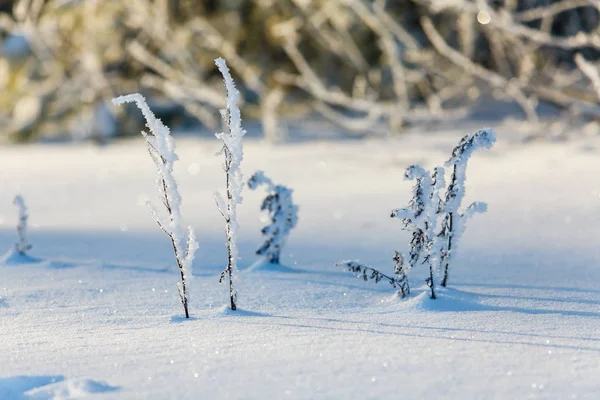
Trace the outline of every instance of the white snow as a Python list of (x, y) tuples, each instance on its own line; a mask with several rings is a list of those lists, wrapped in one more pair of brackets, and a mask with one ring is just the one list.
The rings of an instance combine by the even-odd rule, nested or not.
[(54, 144), (0, 148), (0, 252), (15, 247), (17, 216), (11, 203), (16, 192), (27, 196), (30, 218), (31, 259), (0, 264), (0, 397), (136, 399), (352, 399), (596, 399), (600, 390), (600, 253), (598, 220), (600, 216), (600, 140), (590, 138), (561, 143), (514, 144), (501, 128), (493, 151), (474, 153), (469, 165), (465, 205), (477, 200), (488, 202), (488, 212), (471, 220), (453, 264), (448, 289), (437, 288), (438, 300), (429, 300), (423, 282), (427, 271), (418, 267), (411, 271), (411, 297), (397, 300), (390, 284), (366, 282), (333, 267), (336, 260), (359, 258), (385, 273), (393, 274), (393, 249), (411, 239), (388, 211), (410, 200), (411, 182), (401, 181), (406, 166), (417, 163), (429, 169), (446, 159), (466, 129), (386, 140), (299, 142), (272, 148), (255, 141), (245, 141), (244, 156), (247, 170), (264, 170), (273, 180), (293, 187), (295, 200), (303, 210), (302, 221), (291, 236), (282, 256), (298, 273), (244, 272), (257, 259), (253, 252), (261, 241), (259, 211), (262, 193), (249, 192), (238, 210), (240, 255), (240, 311), (225, 312), (227, 288), (216, 283), (226, 258), (222, 218), (214, 207), (212, 192), (222, 181), (221, 160), (213, 155), (220, 145), (215, 139), (177, 138), (180, 161), (173, 168), (182, 196), (182, 210), (201, 242), (192, 290), (191, 320), (183, 320), (174, 284), (179, 278), (165, 269), (172, 264), (173, 251), (144, 208), (156, 173), (140, 140), (120, 141), (106, 147)]

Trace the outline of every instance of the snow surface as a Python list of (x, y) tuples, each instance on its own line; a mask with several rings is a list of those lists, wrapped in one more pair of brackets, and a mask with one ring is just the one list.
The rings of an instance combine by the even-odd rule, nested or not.
[[(155, 171), (142, 140), (122, 141), (106, 147), (78, 145), (39, 145), (0, 148), (0, 254), (7, 253), (0, 263), (0, 399), (39, 398), (150, 399), (426, 399), (597, 399), (600, 392), (600, 252), (598, 226), (600, 215), (600, 139), (576, 139), (569, 143), (514, 145), (500, 129), (494, 150), (474, 154), (469, 166), (465, 205), (477, 199), (489, 203), (489, 211), (470, 222), (450, 274), (448, 289), (438, 288), (439, 300), (429, 300), (423, 282), (427, 274), (423, 267), (411, 270), (411, 298), (398, 300), (389, 284), (364, 282), (333, 267), (339, 259), (356, 259), (392, 274), (394, 249), (406, 250), (410, 236), (389, 216), (391, 209), (409, 201), (411, 183), (401, 180), (406, 167), (417, 162), (428, 169), (443, 162), (465, 131), (440, 134), (412, 135), (392, 140), (302, 142), (274, 147), (250, 140), (245, 143), (244, 160), (247, 174), (259, 169), (292, 188), (304, 215), (285, 249), (282, 261), (300, 273), (243, 271), (257, 260), (253, 250), (262, 242), (259, 206), (264, 194), (249, 191), (238, 211), (240, 254), (238, 311), (227, 310), (229, 288), (216, 282), (226, 263), (222, 217), (215, 208), (212, 193), (223, 180), (218, 141), (176, 137), (180, 160), (174, 171), (183, 198), (182, 213), (197, 232), (198, 249), (190, 302), (191, 320), (184, 320), (175, 285), (179, 277), (171, 272), (174, 261), (169, 241), (148, 216), (145, 202), (156, 193), (152, 183)], [(27, 198), (30, 217), (31, 260), (20, 260), (11, 254), (16, 238), (17, 215), (11, 200), (17, 192)]]

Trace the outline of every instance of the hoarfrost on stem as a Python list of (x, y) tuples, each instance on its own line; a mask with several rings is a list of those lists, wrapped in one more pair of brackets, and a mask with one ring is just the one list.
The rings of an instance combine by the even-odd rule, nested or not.
[(296, 226), (298, 219), (298, 206), (293, 203), (292, 198), (292, 190), (282, 185), (274, 185), (272, 181), (264, 175), (263, 171), (258, 171), (249, 179), (248, 184), (249, 188), (253, 190), (260, 186), (266, 186), (268, 194), (261, 206), (261, 211), (267, 211), (271, 220), (271, 224), (264, 227), (261, 231), (266, 238), (265, 243), (255, 253), (264, 256), (271, 264), (279, 264), (281, 252), (287, 240), (290, 230)]
[(403, 298), (410, 294), (410, 289), (408, 277), (408, 273), (410, 269), (409, 265), (406, 261), (405, 256), (396, 250), (393, 258), (394, 264), (394, 272), (398, 278), (396, 278), (399, 291), (399, 295)]
[[(443, 271), (442, 286), (446, 286), (451, 259), (468, 220), (476, 213), (484, 213), (487, 209), (487, 204), (480, 202), (474, 202), (461, 212), (458, 211), (465, 193), (466, 168), (468, 160), (477, 148), (491, 148), (496, 140), (492, 130), (484, 129), (465, 136), (453, 150), (451, 158), (445, 163), (445, 167), (452, 167), (451, 178), (443, 196), (439, 193), (446, 185), (444, 167), (436, 167), (432, 173), (415, 164), (406, 169), (404, 178), (416, 181), (412, 188), (412, 197), (407, 208), (393, 210), (390, 217), (400, 219), (403, 225), (403, 229), (411, 233), (408, 262), (400, 252), (396, 251), (394, 257), (395, 266), (394, 271), (398, 278), (391, 278), (378, 271), (354, 261), (344, 261), (336, 264), (361, 275), (365, 280), (371, 279), (377, 282), (384, 278), (400, 289), (398, 293), (404, 297), (409, 291), (408, 272), (419, 264), (427, 264), (430, 273), (426, 281), (432, 299), (436, 299), (436, 277)], [(437, 230), (438, 220), (442, 221), (441, 228)]]
[(439, 257), (436, 253), (436, 237), (435, 230), (437, 223), (437, 214), (440, 206), (439, 191), (444, 185), (444, 169), (440, 167), (436, 168), (432, 174), (417, 165), (412, 165), (405, 171), (405, 180), (416, 180), (412, 190), (413, 195), (407, 208), (392, 210), (391, 218), (400, 218), (403, 224), (403, 228), (412, 234), (409, 253), (408, 268), (415, 268), (419, 263), (427, 263), (429, 267), (429, 276), (426, 281), (431, 291), (431, 298), (435, 298), (434, 264)]
[(15, 251), (20, 254), (23, 255), (33, 247), (28, 241), (27, 237), (28, 217), (29, 219), (28, 211), (23, 198), (21, 195), (17, 195), (13, 200), (13, 204), (17, 206), (19, 211), (19, 221), (17, 226), (17, 230), (19, 241), (15, 245)]
[(237, 206), (242, 200), (241, 194), (243, 186), (243, 176), (240, 167), (243, 157), (242, 139), (246, 132), (241, 125), (241, 113), (238, 107), (239, 94), (226, 63), (223, 58), (219, 58), (214, 61), (223, 76), (227, 94), (227, 108), (220, 111), (226, 128), (225, 132), (216, 133), (216, 137), (223, 142), (222, 152), (225, 158), (223, 167), (226, 174), (226, 200), (217, 192), (215, 192), (215, 199), (218, 208), (226, 223), (226, 242), (228, 253), (228, 261), (227, 266), (220, 276), (220, 282), (227, 278), (229, 283), (230, 309), (236, 310), (236, 300), (237, 294), (234, 287), (234, 281), (237, 270), (238, 251), (237, 238), (238, 225), (237, 216)]
[(397, 251), (394, 259), (397, 263), (397, 270), (394, 272), (398, 274), (398, 278), (391, 277), (369, 266), (363, 264), (356, 260), (347, 260), (341, 261), (335, 264), (337, 266), (355, 274), (358, 277), (366, 281), (372, 280), (376, 283), (383, 281), (390, 283), (394, 288), (398, 289), (398, 294), (403, 298), (410, 293), (407, 276), (404, 274), (405, 268), (404, 266), (399, 266), (399, 264), (404, 264), (404, 257), (400, 256)]
[(465, 194), (466, 171), (468, 160), (476, 149), (481, 148), (490, 149), (496, 141), (494, 132), (490, 129), (482, 129), (472, 134), (466, 135), (453, 150), (451, 158), (444, 165), (452, 168), (452, 175), (446, 192), (444, 200), (441, 204), (440, 213), (444, 214), (441, 231), (439, 234), (441, 262), (443, 270), (442, 286), (446, 286), (448, 280), (450, 265), (458, 243), (470, 218), (476, 213), (484, 213), (487, 209), (487, 204), (476, 202), (467, 207), (465, 211), (461, 213), (459, 209)]
[(189, 282), (192, 276), (192, 268), (195, 252), (198, 247), (193, 230), (190, 226), (186, 233), (182, 223), (181, 206), (181, 198), (178, 187), (173, 175), (173, 165), (178, 159), (175, 150), (175, 144), (168, 127), (163, 124), (161, 120), (156, 117), (147, 104), (144, 97), (139, 94), (131, 94), (113, 99), (114, 105), (121, 105), (125, 103), (135, 103), (145, 118), (150, 133), (141, 132), (146, 142), (149, 153), (157, 169), (156, 185), (158, 190), (160, 199), (167, 212), (166, 218), (161, 217), (159, 210), (153, 203), (149, 202), (147, 204), (153, 217), (159, 226), (170, 238), (181, 277), (181, 281), (177, 284), (179, 295), (184, 308), (185, 317), (189, 318), (188, 304), (189, 300)]

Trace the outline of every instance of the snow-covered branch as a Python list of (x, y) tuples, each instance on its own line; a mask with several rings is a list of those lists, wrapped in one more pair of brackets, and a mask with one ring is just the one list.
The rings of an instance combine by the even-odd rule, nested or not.
[(272, 224), (264, 227), (261, 231), (266, 238), (265, 243), (257, 250), (257, 254), (263, 256), (272, 264), (279, 264), (281, 251), (285, 245), (290, 231), (296, 226), (298, 219), (298, 206), (293, 203), (292, 198), (292, 190), (282, 185), (274, 185), (272, 181), (264, 175), (263, 171), (258, 171), (249, 179), (248, 184), (249, 188), (253, 190), (262, 185), (266, 187), (268, 194), (261, 206), (261, 211), (267, 211)]
[(488, 205), (479, 202), (473, 203), (463, 212), (458, 212), (465, 194), (466, 169), (468, 161), (474, 151), (480, 148), (488, 149), (492, 147), (496, 140), (494, 132), (490, 129), (484, 129), (465, 136), (454, 149), (451, 158), (445, 163), (446, 167), (452, 168), (452, 175), (440, 211), (443, 215), (442, 227), (439, 237), (441, 244), (441, 259), (443, 270), (442, 286), (447, 286), (450, 265), (458, 244), (463, 233), (467, 222), (474, 213), (482, 213), (486, 211)]
[(394, 263), (394, 272), (397, 276), (396, 280), (398, 285), (400, 297), (404, 298), (410, 294), (410, 288), (409, 284), (408, 275), (410, 268), (409, 264), (407, 263), (404, 255), (399, 252), (400, 251), (395, 250), (393, 259)]
[(185, 317), (189, 319), (188, 301), (189, 282), (192, 276), (192, 268), (195, 252), (198, 247), (193, 230), (189, 226), (186, 234), (183, 228), (181, 210), (181, 198), (176, 181), (173, 175), (173, 165), (178, 159), (175, 150), (175, 144), (168, 127), (163, 124), (161, 120), (156, 117), (147, 104), (144, 97), (139, 94), (131, 94), (113, 99), (114, 105), (121, 105), (125, 103), (135, 103), (143, 115), (150, 133), (142, 132), (150, 155), (155, 164), (157, 171), (156, 186), (158, 190), (160, 199), (166, 210), (167, 218), (162, 218), (156, 206), (149, 202), (149, 206), (151, 214), (159, 226), (170, 238), (178, 268), (181, 276), (181, 281), (177, 285), (179, 293), (184, 309)]
[(237, 240), (238, 223), (237, 218), (237, 206), (242, 200), (241, 194), (243, 186), (243, 176), (240, 168), (243, 157), (242, 139), (246, 132), (241, 125), (241, 113), (238, 106), (239, 94), (226, 63), (223, 58), (219, 58), (214, 61), (223, 76), (227, 95), (227, 108), (220, 111), (226, 127), (226, 132), (216, 133), (216, 137), (223, 142), (222, 152), (225, 158), (224, 169), (226, 176), (226, 201), (216, 192), (215, 199), (226, 224), (226, 242), (228, 253), (228, 260), (227, 265), (220, 278), (221, 283), (227, 276), (229, 283), (230, 308), (236, 311), (236, 292), (234, 288), (234, 281), (237, 270), (238, 251)]
[(397, 278), (386, 275), (378, 270), (354, 260), (347, 260), (341, 261), (335, 264), (337, 266), (355, 274), (357, 277), (361, 278), (365, 281), (373, 281), (376, 283), (383, 281), (390, 283), (394, 288), (398, 290), (398, 294), (403, 298), (407, 296), (410, 292), (407, 275), (405, 259), (397, 252), (395, 252), (394, 260), (395, 262), (395, 273), (399, 276)]
[[(468, 220), (476, 213), (484, 213), (488, 207), (485, 203), (477, 202), (473, 203), (462, 212), (457, 211), (461, 205), (465, 190), (464, 185), (466, 178), (466, 166), (469, 159), (475, 150), (479, 148), (491, 148), (495, 141), (495, 134), (489, 129), (484, 129), (470, 135), (466, 135), (454, 149), (450, 159), (444, 166), (452, 168), (452, 174), (443, 199), (440, 194), (441, 189), (445, 187), (445, 169), (437, 166), (431, 174), (420, 166), (416, 165), (410, 166), (405, 173), (406, 179), (415, 181), (412, 191), (412, 197), (407, 208), (392, 210), (391, 217), (401, 219), (404, 229), (411, 232), (408, 266), (411, 270), (421, 264), (427, 264), (430, 272), (426, 282), (431, 292), (431, 298), (436, 298), (435, 289), (436, 284), (435, 279), (437, 272), (443, 268), (442, 286), (446, 286), (451, 259)], [(439, 231), (435, 230), (441, 215), (442, 225)]]
[(405, 171), (405, 180), (416, 180), (412, 190), (413, 195), (407, 208), (392, 211), (391, 217), (401, 219), (404, 229), (412, 233), (408, 262), (411, 269), (416, 267), (420, 263), (427, 263), (429, 267), (429, 275), (427, 282), (431, 292), (431, 298), (435, 299), (434, 263), (439, 257), (436, 252), (437, 246), (435, 246), (437, 236), (435, 232), (440, 205), (439, 192), (444, 185), (444, 168), (436, 168), (432, 174), (417, 165), (412, 165)]

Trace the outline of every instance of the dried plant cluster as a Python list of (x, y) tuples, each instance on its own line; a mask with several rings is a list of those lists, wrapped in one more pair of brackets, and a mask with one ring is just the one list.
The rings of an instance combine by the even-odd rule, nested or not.
[[(437, 167), (431, 173), (418, 165), (409, 166), (405, 172), (405, 179), (413, 181), (412, 196), (407, 207), (393, 210), (390, 216), (401, 221), (403, 229), (411, 233), (407, 257), (396, 250), (393, 258), (395, 278), (386, 275), (378, 270), (355, 261), (340, 261), (336, 265), (356, 274), (366, 280), (372, 280), (376, 283), (385, 280), (398, 290), (398, 295), (403, 298), (410, 294), (408, 275), (411, 270), (423, 265), (427, 270), (426, 282), (432, 299), (436, 299), (437, 281), (443, 287), (447, 286), (450, 268), (468, 221), (475, 213), (484, 213), (487, 209), (487, 203), (475, 202), (466, 207), (462, 206), (465, 190), (467, 164), (474, 151), (478, 149), (490, 149), (496, 141), (495, 135), (491, 129), (484, 129), (463, 137), (453, 150), (450, 159), (441, 167)], [(450, 169), (450, 177), (446, 185), (445, 168)]]

